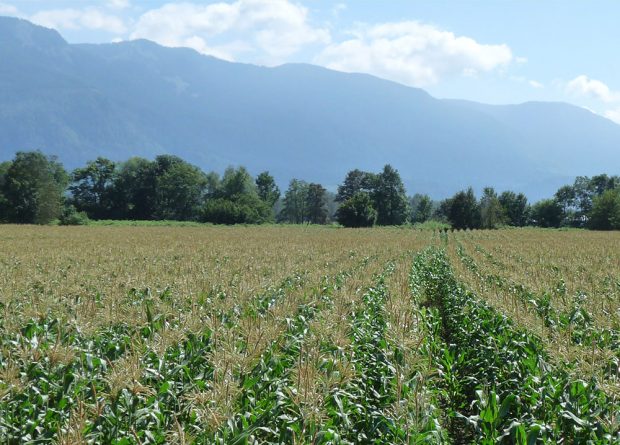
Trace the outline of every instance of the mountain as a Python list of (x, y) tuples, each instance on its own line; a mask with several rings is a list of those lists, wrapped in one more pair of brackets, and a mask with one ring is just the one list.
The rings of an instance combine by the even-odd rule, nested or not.
[(175, 154), (207, 170), (222, 171), (227, 165), (245, 165), (253, 173), (268, 169), (283, 186), (293, 177), (319, 182), (333, 189), (352, 167), (377, 171), (387, 162), (398, 168), (410, 193), (424, 192), (441, 198), (469, 185), (479, 189), (485, 185), (525, 192), (533, 199), (551, 195), (558, 186), (571, 181), (575, 175), (590, 175), (604, 172), (620, 174), (620, 126), (586, 110), (563, 103), (527, 103), (519, 105), (494, 106), (464, 101), (435, 99), (426, 92), (367, 75), (342, 73), (311, 65), (293, 64), (270, 68), (223, 61), (183, 48), (166, 48), (145, 40), (108, 44), (69, 44), (55, 31), (37, 26), (21, 19), (0, 17), (0, 160), (10, 159), (16, 151), (38, 149), (57, 156), (71, 169), (99, 156), (122, 161), (131, 156), (151, 157), (163, 153)]

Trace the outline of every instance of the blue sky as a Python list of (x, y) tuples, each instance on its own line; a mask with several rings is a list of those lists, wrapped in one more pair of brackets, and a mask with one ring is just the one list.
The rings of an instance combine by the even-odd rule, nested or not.
[(289, 62), (313, 63), (344, 71), (368, 73), (412, 86), (424, 88), (436, 97), (467, 99), (490, 103), (518, 103), (532, 100), (563, 101), (582, 106), (620, 123), (620, 1), (470, 0), (385, 0), (328, 1), (324, 0), (234, 0), (173, 2), (157, 0), (0, 0), (0, 15), (19, 16), (58, 30), (69, 42), (108, 42), (145, 37), (167, 46), (189, 46), (203, 53), (230, 60), (271, 66)]

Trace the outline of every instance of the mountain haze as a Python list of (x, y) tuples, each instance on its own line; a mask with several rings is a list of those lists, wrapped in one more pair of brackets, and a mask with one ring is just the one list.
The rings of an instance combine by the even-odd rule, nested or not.
[(487, 185), (524, 192), (533, 199), (552, 194), (555, 189), (580, 174), (620, 173), (620, 126), (582, 108), (562, 103), (527, 103), (519, 105), (494, 106), (465, 101), (435, 99), (426, 92), (367, 75), (342, 73), (311, 65), (287, 65), (271, 68), (222, 61), (185, 48), (168, 48), (143, 40), (111, 44), (68, 44), (56, 31), (36, 26), (24, 20), (0, 17), (0, 160), (10, 159), (16, 151), (38, 149), (58, 156), (69, 169), (100, 156), (122, 161), (131, 156), (151, 157), (163, 153), (175, 154), (207, 170), (222, 170), (229, 165), (245, 165), (253, 173), (268, 169), (283, 186), (293, 177), (319, 182), (332, 189), (352, 167), (376, 171), (389, 162), (399, 170), (410, 193), (420, 192), (441, 198), (469, 185), (479, 188)]

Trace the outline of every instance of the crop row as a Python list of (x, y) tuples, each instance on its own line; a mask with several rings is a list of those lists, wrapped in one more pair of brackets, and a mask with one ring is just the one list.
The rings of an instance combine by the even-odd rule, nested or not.
[(593, 381), (574, 380), (563, 367), (552, 364), (539, 338), (522, 329), (459, 284), (444, 251), (432, 247), (416, 257), (410, 278), (420, 299), (424, 299), (429, 308), (424, 314), (428, 332), (425, 349), (437, 366), (441, 381), (438, 386), (443, 395), (443, 406), (449, 420), (448, 425), (452, 440), (457, 443), (614, 443), (620, 440), (616, 416), (619, 408)]
[(537, 294), (522, 284), (514, 282), (498, 274), (486, 272), (477, 265), (473, 258), (464, 251), (463, 247), (459, 245), (457, 249), (457, 254), (463, 264), (478, 280), (495, 289), (500, 289), (512, 298), (524, 305), (526, 309), (535, 314), (541, 321), (545, 328), (553, 333), (560, 331), (566, 334), (568, 339), (572, 344), (577, 346), (601, 349), (606, 348), (613, 353), (601, 366), (603, 375), (612, 379), (620, 378), (620, 330), (598, 326), (594, 321), (593, 317), (584, 306), (584, 302), (587, 297), (582, 292), (574, 296), (563, 312), (554, 307), (553, 301), (560, 297), (566, 300), (565, 289), (562, 285), (562, 281), (559, 282), (554, 294), (547, 292)]

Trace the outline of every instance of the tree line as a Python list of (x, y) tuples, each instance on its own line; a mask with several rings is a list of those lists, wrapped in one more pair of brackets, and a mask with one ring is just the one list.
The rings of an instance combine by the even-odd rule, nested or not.
[(472, 188), (458, 192), (450, 198), (438, 202), (425, 195), (408, 196), (398, 171), (389, 164), (377, 173), (356, 170), (349, 171), (334, 195), (320, 184), (293, 178), (283, 196), (273, 176), (266, 171), (254, 177), (243, 167), (229, 167), (221, 176), (215, 172), (208, 173), (176, 156), (160, 155), (153, 160), (134, 158), (119, 163), (100, 157), (71, 172), (66, 171), (56, 157), (34, 151), (18, 152), (12, 160), (0, 164), (0, 222), (46, 224), (57, 221), (63, 224), (86, 224), (90, 219), (195, 221), (219, 224), (257, 224), (273, 222), (300, 224), (323, 224), (336, 222), (346, 227), (370, 227), (376, 225), (400, 225), (433, 220), (449, 224), (456, 229), (496, 228), (501, 226), (580, 227), (605, 230), (620, 229), (620, 177), (602, 174), (591, 178), (579, 176), (573, 184), (561, 187), (552, 198), (542, 200), (531, 205), (524, 194), (506, 190), (499, 194), (491, 187), (484, 188), (481, 198), (476, 197)]

